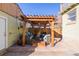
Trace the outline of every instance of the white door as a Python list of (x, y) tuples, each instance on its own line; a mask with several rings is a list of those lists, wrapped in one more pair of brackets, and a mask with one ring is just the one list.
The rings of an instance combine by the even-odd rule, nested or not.
[(1, 17), (0, 18), (0, 50), (6, 48), (6, 19)]

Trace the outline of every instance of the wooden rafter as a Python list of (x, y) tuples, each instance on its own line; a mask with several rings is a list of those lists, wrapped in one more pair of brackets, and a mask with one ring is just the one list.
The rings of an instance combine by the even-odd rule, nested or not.
[(54, 19), (54, 17), (52, 16), (22, 16), (21, 14), (21, 19), (22, 17), (23, 21), (53, 21)]

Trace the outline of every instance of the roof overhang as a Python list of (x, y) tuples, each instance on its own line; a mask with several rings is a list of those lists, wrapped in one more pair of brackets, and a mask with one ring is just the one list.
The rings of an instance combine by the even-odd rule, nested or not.
[(79, 3), (74, 3), (76, 4), (72, 4), (72, 5), (62, 12), (61, 11), (61, 15), (65, 14), (67, 12), (78, 5), (79, 5)]

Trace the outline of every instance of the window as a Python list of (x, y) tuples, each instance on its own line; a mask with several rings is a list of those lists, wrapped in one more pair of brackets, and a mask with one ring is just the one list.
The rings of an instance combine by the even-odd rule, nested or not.
[(73, 10), (68, 13), (68, 20), (71, 22), (77, 21), (76, 20), (76, 9)]

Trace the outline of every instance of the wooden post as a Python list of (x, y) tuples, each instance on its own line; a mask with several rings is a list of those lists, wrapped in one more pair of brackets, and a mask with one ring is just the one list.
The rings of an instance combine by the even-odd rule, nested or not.
[(46, 24), (44, 24), (44, 27), (45, 31), (43, 31), (47, 33), (46, 30)]
[(22, 46), (25, 46), (26, 37), (25, 39), (26, 33), (26, 22), (24, 22), (23, 27), (23, 31), (22, 42)]
[(50, 22), (50, 26), (51, 32), (51, 46), (54, 47), (54, 22), (52, 22), (54, 21)]

